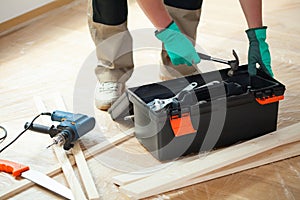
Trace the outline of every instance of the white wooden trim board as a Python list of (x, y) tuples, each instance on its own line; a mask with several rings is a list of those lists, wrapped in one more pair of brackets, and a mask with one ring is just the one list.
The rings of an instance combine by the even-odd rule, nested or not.
[[(295, 142), (282, 147), (278, 147), (272, 150), (263, 153), (244, 160), (228, 166), (229, 167), (222, 168), (216, 171), (210, 173), (204, 176), (193, 178), (188, 183), (198, 183), (228, 175), (230, 174), (239, 172), (254, 168), (271, 163), (286, 159), (300, 155), (300, 142)], [(149, 172), (151, 169), (147, 170), (141, 170), (141, 171), (123, 174), (113, 177), (113, 181), (115, 185), (121, 186), (137, 181), (155, 174), (155, 172), (151, 173)], [(171, 167), (176, 166), (180, 163), (175, 162), (169, 166)], [(194, 156), (195, 160), (198, 156)], [(184, 187), (186, 186), (181, 186)]]
[(298, 123), (274, 132), (237, 145), (226, 148), (223, 150), (205, 157), (185, 164), (180, 166), (172, 167), (172, 169), (164, 170), (146, 178), (120, 187), (120, 190), (131, 197), (138, 199), (162, 193), (177, 188), (176, 185), (186, 182), (192, 178), (200, 176), (234, 163), (269, 150), (280, 146), (295, 142), (300, 140), (300, 123)]

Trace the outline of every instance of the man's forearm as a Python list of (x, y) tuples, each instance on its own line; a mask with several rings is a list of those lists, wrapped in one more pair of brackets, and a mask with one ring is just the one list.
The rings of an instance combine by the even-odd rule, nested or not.
[(262, 0), (240, 0), (240, 3), (247, 21), (249, 29), (250, 28), (255, 28), (260, 27), (263, 25), (262, 20)]
[(165, 28), (171, 23), (172, 19), (168, 13), (164, 5), (162, 0), (137, 0), (137, 1), (141, 8), (152, 23), (158, 30), (161, 30)]

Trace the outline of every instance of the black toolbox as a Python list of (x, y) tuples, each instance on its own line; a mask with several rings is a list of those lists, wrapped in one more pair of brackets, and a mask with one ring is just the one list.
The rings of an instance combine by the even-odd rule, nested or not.
[[(247, 70), (247, 66), (240, 66), (232, 77), (227, 76), (228, 69), (210, 72), (167, 81), (130, 88), (109, 111), (113, 119), (121, 116), (122, 110), (127, 107), (126, 115), (134, 113), (135, 136), (146, 149), (150, 151), (154, 157), (161, 161), (175, 159), (184, 155), (206, 151), (213, 149), (230, 145), (266, 134), (276, 130), (277, 125), (278, 103), (283, 97), (285, 86), (276, 80), (270, 77), (258, 69), (258, 75), (250, 77)], [(149, 107), (149, 103), (155, 99), (164, 99), (172, 97), (188, 85), (195, 82), (198, 86), (191, 91), (181, 93), (177, 99), (159, 111), (154, 111)], [(221, 83), (206, 87), (198, 87), (213, 81), (218, 81)]]

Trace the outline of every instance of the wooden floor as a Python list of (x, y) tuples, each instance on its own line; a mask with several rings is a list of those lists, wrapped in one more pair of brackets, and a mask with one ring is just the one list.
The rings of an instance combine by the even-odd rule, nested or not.
[[(59, 93), (63, 96), (69, 110), (73, 110), (73, 94), (78, 73), (86, 65), (96, 65), (94, 46), (89, 33), (87, 23), (87, 9), (85, 1), (80, 0), (65, 7), (56, 10), (20, 29), (0, 38), (0, 91), (1, 95), (0, 110), (0, 125), (7, 128), (9, 135), (5, 142), (1, 143), (0, 148), (14, 138), (23, 128), (24, 123), (31, 120), (38, 113), (33, 100), (33, 96), (41, 96), (50, 110), (54, 110), (53, 95)], [(300, 199), (300, 156), (192, 186), (151, 198), (149, 199)], [(280, 102), (278, 125), (279, 129), (300, 121), (300, 28), (299, 24), (300, 14), (300, 0), (284, 0), (278, 1), (264, 0), (264, 21), (268, 27), (268, 40), (272, 57), (272, 65), (276, 78), (286, 85), (287, 89), (284, 101)], [(202, 16), (199, 27), (197, 43), (210, 54), (216, 57), (231, 58), (231, 50), (236, 49), (241, 59), (241, 63), (246, 63), (248, 42), (244, 31), (247, 27), (237, 0), (220, 1), (216, 0), (204, 1)], [(138, 143), (134, 138), (112, 150), (108, 151), (89, 160), (88, 163), (99, 190), (104, 199), (126, 199), (111, 182), (112, 176), (127, 171), (137, 170), (159, 164)], [(51, 140), (47, 136), (37, 133), (27, 132), (14, 144), (1, 154), (1, 158), (10, 159), (24, 163), (42, 172), (57, 161), (52, 151), (44, 149)], [(154, 65), (159, 63), (158, 52), (138, 51), (134, 56), (136, 66), (140, 67), (130, 81), (134, 83), (157, 81), (158, 76), (157, 66), (150, 70), (140, 66)], [(103, 136), (109, 137), (128, 128), (112, 122), (108, 114), (95, 110), (100, 128), (99, 136), (94, 134), (87, 135), (82, 140), (82, 144), (87, 148), (103, 140)], [(129, 9), (129, 26), (131, 30), (136, 30), (153, 27), (132, 0)], [(35, 186), (15, 196), (11, 199), (58, 199), (55, 195), (41, 188)], [(17, 182), (8, 175), (0, 173), (0, 189)], [(61, 174), (54, 178), (65, 184), (67, 183)], [(151, 74), (146, 79), (140, 73)]]

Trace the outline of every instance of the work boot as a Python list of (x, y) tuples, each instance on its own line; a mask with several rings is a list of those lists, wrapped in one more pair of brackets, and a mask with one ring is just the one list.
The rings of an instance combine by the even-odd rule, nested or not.
[[(194, 45), (196, 38), (197, 28), (200, 18), (201, 13), (201, 9), (193, 10), (188, 10), (174, 7), (165, 5), (167, 6), (165, 6), (169, 13), (172, 18), (178, 26), (181, 32), (187, 36), (191, 41)], [(164, 46), (163, 49), (161, 53), (162, 62), (160, 66), (160, 79), (163, 80), (168, 80), (172, 79), (200, 73), (199, 69), (196, 66), (178, 65), (177, 66), (173, 65), (167, 53), (164, 49)]]
[(99, 109), (105, 111), (107, 111), (116, 100), (120, 97), (123, 92), (123, 87), (124, 87), (122, 83), (110, 82), (98, 82), (96, 86), (95, 93), (95, 106)]

